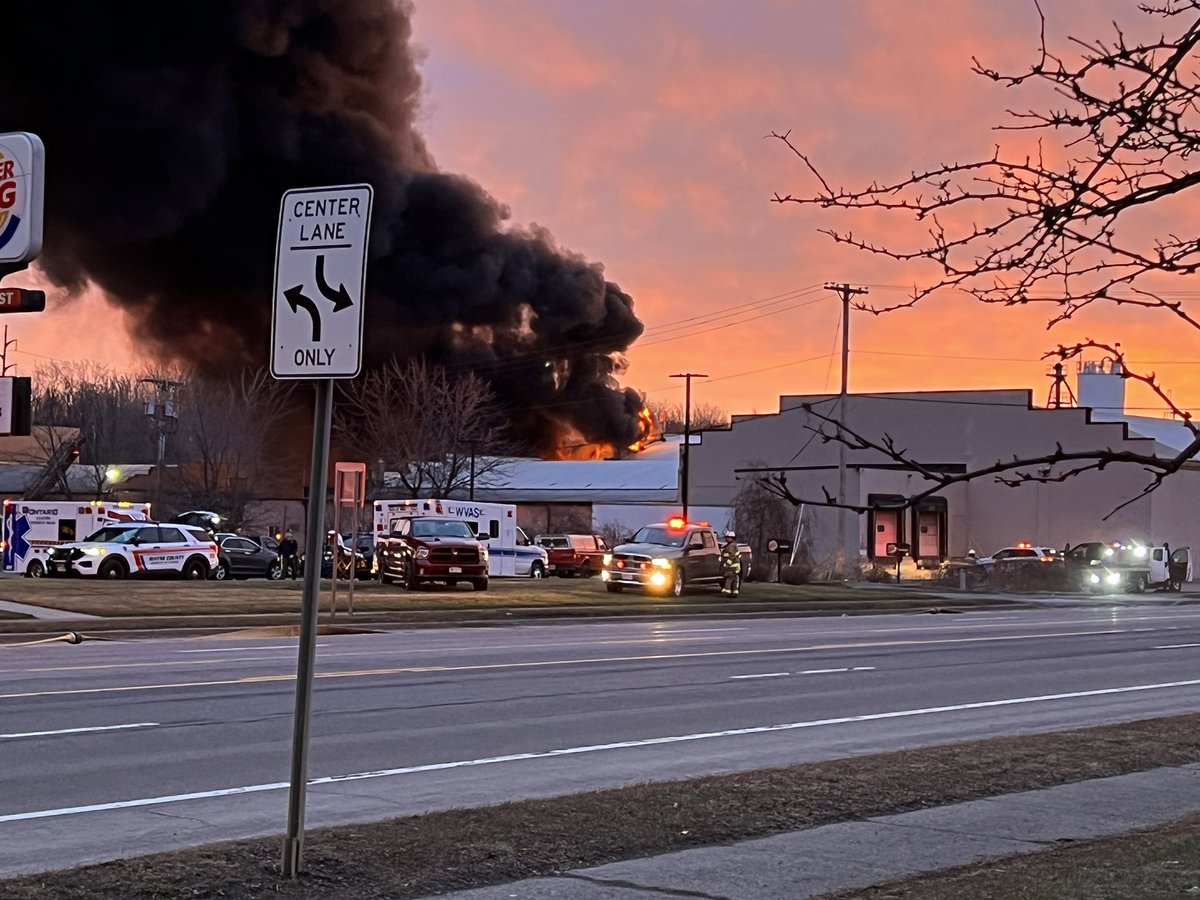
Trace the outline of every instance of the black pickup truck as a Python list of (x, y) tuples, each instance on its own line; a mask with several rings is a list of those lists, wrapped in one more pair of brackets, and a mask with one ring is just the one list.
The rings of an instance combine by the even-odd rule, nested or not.
[[(601, 575), (609, 592), (618, 593), (627, 588), (680, 596), (688, 586), (701, 585), (720, 587), (722, 581), (721, 544), (717, 531), (707, 526), (674, 521), (644, 526), (635, 533), (629, 542), (620, 545), (604, 556), (604, 566)], [(749, 548), (742, 548), (742, 575), (749, 571)]]

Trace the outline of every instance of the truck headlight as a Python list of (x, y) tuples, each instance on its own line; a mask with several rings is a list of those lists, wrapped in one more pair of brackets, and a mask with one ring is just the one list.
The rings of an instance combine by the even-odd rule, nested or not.
[(1106, 584), (1113, 586), (1119, 585), (1121, 580), (1120, 573), (1113, 572), (1106, 574), (1105, 579)]
[(611, 553), (605, 553), (602, 559), (603, 565), (607, 566), (612, 563), (613, 557)]
[(651, 574), (649, 579), (651, 584), (656, 587), (660, 587), (665, 585), (667, 581), (667, 577), (665, 573), (661, 571), (656, 571)]
[(1099, 574), (1095, 573), (1091, 573), (1089, 576), (1089, 582), (1092, 584), (1100, 584), (1101, 580)]
[(426, 547), (419, 547), (416, 551), (416, 557), (422, 559), (429, 557), (429, 549)]
[(660, 557), (651, 559), (651, 566), (658, 569), (667, 569), (671, 567), (671, 561), (665, 558)]
[(481, 562), (485, 562), (485, 563), (489, 561), (489, 549), (486, 547), (481, 547), (480, 552), (480, 556)]

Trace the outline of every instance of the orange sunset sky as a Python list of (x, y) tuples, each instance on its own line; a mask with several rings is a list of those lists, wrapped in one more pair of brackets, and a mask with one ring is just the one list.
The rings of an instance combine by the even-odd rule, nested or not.
[[(513, 223), (548, 227), (562, 247), (604, 265), (606, 276), (632, 295), (647, 332), (631, 349), (624, 381), (660, 403), (682, 400), (682, 383), (669, 375), (687, 370), (711, 376), (694, 384), (693, 400), (737, 413), (774, 411), (780, 394), (837, 391), (840, 302), (821, 285), (832, 280), (866, 286), (879, 304), (900, 302), (919, 273), (833, 245), (818, 229), (845, 224), (824, 211), (769, 202), (774, 192), (809, 193), (814, 182), (787, 148), (765, 135), (785, 130), (834, 184), (857, 185), (901, 177), (911, 170), (990, 155), (1005, 108), (1039, 106), (1045, 95), (1005, 90), (969, 72), (972, 56), (1001, 71), (1025, 70), (1037, 58), (1039, 22), (1033, 0), (880, 0), (741, 0), (733, 2), (614, 0), (415, 0), (414, 39), (424, 50), (425, 95), (420, 127), (441, 169), (468, 175), (511, 208)], [(1087, 338), (1121, 343), (1134, 367), (1155, 370), (1181, 406), (1200, 406), (1200, 369), (1192, 349), (1200, 336), (1155, 313), (1095, 308), (1047, 333), (1048, 310), (986, 308), (959, 295), (946, 295), (885, 316), (852, 315), (851, 391), (986, 387), (1029, 388), (1040, 405), (1050, 389), (1044, 351)], [(44, 315), (5, 317), (19, 374), (30, 374), (46, 359), (88, 359), (119, 368), (143, 365), (117, 311), (94, 293), (70, 302), (51, 292)], [(1047, 38), (1067, 54), (1066, 36), (1109, 37), (1114, 18), (1131, 28), (1163, 24), (1138, 12), (1133, 2), (1043, 0)], [(853, 225), (885, 239), (899, 223), (863, 219)], [(1131, 388), (1128, 403), (1151, 415), (1152, 398)], [(47, 179), (53, 178), (53, 148), (47, 148)]]

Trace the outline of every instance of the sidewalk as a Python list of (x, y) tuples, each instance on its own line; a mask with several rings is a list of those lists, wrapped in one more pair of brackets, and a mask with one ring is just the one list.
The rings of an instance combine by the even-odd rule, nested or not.
[(687, 896), (707, 900), (803, 900), (973, 863), (990, 858), (1050, 850), (1063, 841), (1081, 841), (1161, 825), (1200, 811), (1200, 763), (1147, 771), (883, 817), (846, 822), (724, 846), (709, 847), (620, 862), (498, 886), (437, 895), (441, 900), (662, 900)]

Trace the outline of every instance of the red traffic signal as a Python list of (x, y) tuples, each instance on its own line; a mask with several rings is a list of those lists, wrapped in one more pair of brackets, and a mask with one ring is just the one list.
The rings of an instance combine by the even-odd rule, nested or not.
[(0, 314), (22, 312), (42, 312), (45, 308), (45, 292), (18, 288), (0, 288)]

